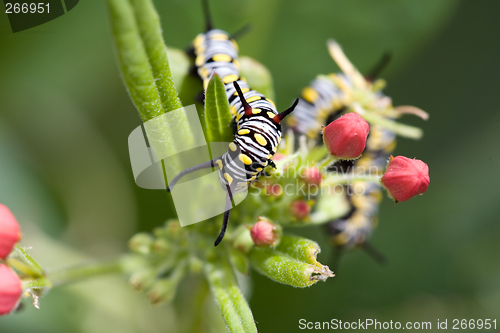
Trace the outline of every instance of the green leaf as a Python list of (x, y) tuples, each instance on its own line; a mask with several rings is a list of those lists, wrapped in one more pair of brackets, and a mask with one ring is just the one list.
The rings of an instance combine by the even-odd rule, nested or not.
[(227, 98), (224, 84), (221, 78), (215, 72), (209, 83), (206, 91), (205, 106), (205, 115), (207, 135), (207, 141), (212, 142), (231, 142), (233, 139), (233, 135), (231, 127), (232, 118)]
[(257, 332), (252, 313), (238, 286), (233, 272), (229, 262), (224, 256), (218, 259), (209, 261), (205, 266), (205, 272), (211, 291), (215, 298), (215, 300), (220, 309), (225, 322), (230, 332), (235, 333), (246, 333)]
[[(107, 0), (116, 49), (122, 75), (131, 98), (138, 110), (141, 119), (145, 122), (149, 140), (157, 155), (162, 157), (176, 154), (183, 145), (188, 146), (193, 140), (193, 135), (186, 114), (182, 112), (170, 118), (168, 122), (160, 116), (165, 113), (183, 108), (177, 95), (169, 66), (165, 45), (162, 37), (160, 24), (157, 12), (150, 0)], [(175, 172), (180, 172), (183, 168), (179, 160), (174, 156), (169, 159), (169, 168)]]

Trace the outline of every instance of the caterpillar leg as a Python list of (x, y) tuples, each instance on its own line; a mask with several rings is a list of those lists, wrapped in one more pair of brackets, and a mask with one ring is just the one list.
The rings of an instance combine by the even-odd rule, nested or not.
[(365, 241), (361, 246), (364, 251), (373, 259), (378, 263), (382, 265), (386, 264), (387, 262), (387, 258), (381, 253), (372, 245), (369, 242)]
[(206, 92), (202, 91), (197, 94), (196, 94), (194, 98), (195, 102), (197, 102), (201, 104), (204, 104), (205, 97), (205, 93)]
[(230, 211), (232, 207), (232, 194), (230, 186), (226, 186), (227, 190), (226, 203), (223, 221), (222, 227), (218, 237), (213, 245), (216, 246), (222, 241), (226, 232), (229, 219)]
[(180, 179), (181, 178), (187, 174), (191, 173), (195, 171), (207, 168), (213, 168), (216, 160), (221, 159), (221, 157), (219, 157), (214, 159), (194, 166), (186, 169), (179, 173), (169, 184), (168, 189), (167, 187), (167, 192), (171, 192), (171, 191), (173, 187)]

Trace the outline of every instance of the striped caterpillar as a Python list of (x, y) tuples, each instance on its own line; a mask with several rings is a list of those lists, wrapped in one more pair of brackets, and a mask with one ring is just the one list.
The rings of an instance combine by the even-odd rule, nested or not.
[[(343, 54), (337, 43), (329, 41), (328, 47), (332, 56), (344, 72), (338, 74), (320, 75), (307, 87), (302, 90), (299, 105), (293, 115), (288, 119), (287, 123), (296, 133), (304, 135), (314, 141), (319, 142), (321, 127), (326, 125), (342, 115), (355, 101), (352, 92), (356, 85), (364, 87), (369, 87), (371, 79), (377, 76), (388, 60), (386, 55), (382, 60), (366, 78), (360, 77), (360, 75), (348, 61)], [(368, 250), (377, 260), (382, 260), (382, 256), (366, 242), (377, 224), (378, 207), (382, 199), (381, 185), (374, 183), (358, 181), (347, 187), (348, 198), (351, 208), (345, 216), (331, 221), (326, 224), (327, 231), (338, 250), (346, 250), (357, 246), (361, 246)], [(361, 158), (354, 161), (340, 162), (332, 166), (356, 170), (362, 168), (368, 171), (372, 169), (383, 170), (391, 153), (394, 149), (396, 142), (394, 133), (377, 125), (371, 125), (366, 147)], [(384, 96), (379, 92), (375, 93), (371, 92), (374, 105), (384, 108), (390, 107), (390, 99)]]
[(195, 58), (195, 65), (197, 74), (203, 81), (205, 90), (213, 74), (217, 73), (223, 80), (233, 119), (236, 125), (235, 139), (229, 144), (229, 149), (225, 154), (210, 161), (194, 166), (183, 171), (170, 182), (169, 191), (181, 177), (189, 173), (203, 168), (218, 167), (221, 185), (227, 190), (226, 204), (222, 227), (219, 235), (215, 242), (216, 247), (224, 237), (227, 227), (233, 194), (244, 190), (263, 173), (264, 168), (268, 165), (275, 166), (271, 159), (275, 153), (281, 140), (281, 121), (294, 110), (299, 100), (298, 98), (289, 109), (279, 113), (271, 100), (249, 87), (246, 81), (240, 76), (238, 58), (238, 46), (228, 33), (218, 29), (212, 29), (208, 13), (206, 2), (204, 2), (205, 12), (207, 19), (207, 31), (199, 34), (192, 43), (192, 52)]

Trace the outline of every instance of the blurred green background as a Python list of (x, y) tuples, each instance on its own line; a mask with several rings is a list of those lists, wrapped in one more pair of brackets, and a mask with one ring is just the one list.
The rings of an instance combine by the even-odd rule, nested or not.
[[(382, 76), (388, 80), (386, 92), (397, 105), (415, 105), (431, 113), (428, 123), (408, 116), (402, 121), (423, 127), (426, 136), (418, 142), (401, 139), (395, 153), (424, 160), (430, 166), (431, 184), (426, 194), (396, 207), (387, 199), (381, 207), (380, 224), (371, 241), (390, 259), (387, 266), (380, 266), (359, 250), (344, 257), (336, 277), (303, 290), (280, 285), (254, 273), (250, 303), (260, 332), (300, 332), (299, 319), (314, 321), (373, 319), (381, 321), (423, 321), (500, 318), (500, 241), (499, 169), (500, 119), (500, 2), (483, 0), (385, 1), (248, 1), (210, 0), (215, 25), (232, 33), (248, 22), (254, 29), (240, 41), (241, 54), (254, 57), (269, 68), (274, 77), (278, 109), (283, 109), (316, 74), (337, 71), (325, 48), (326, 39), (333, 37), (343, 45), (346, 55), (365, 73), (387, 49), (393, 52), (394, 60)], [(128, 157), (127, 136), (141, 122), (122, 84), (114, 54), (104, 1), (87, 0), (53, 22), (12, 35), (5, 12), (0, 14), (0, 202), (9, 206), (21, 222), (25, 237), (22, 244), (33, 246), (31, 252), (48, 270), (89, 259), (113, 256), (126, 250), (126, 240), (137, 231), (150, 230), (172, 215), (165, 191), (143, 190), (135, 186)], [(124, 278), (108, 277), (53, 290), (41, 300), (40, 311), (28, 306), (17, 315), (0, 318), (0, 332), (93, 332), (176, 332), (180, 321), (189, 319), (189, 309), (179, 314), (173, 306), (150, 307), (144, 296), (129, 289)], [(155, 1), (161, 18), (167, 45), (183, 49), (203, 27), (199, 0)], [(296, 230), (320, 242), (324, 251), (318, 259), (326, 263), (331, 255), (321, 228)]]

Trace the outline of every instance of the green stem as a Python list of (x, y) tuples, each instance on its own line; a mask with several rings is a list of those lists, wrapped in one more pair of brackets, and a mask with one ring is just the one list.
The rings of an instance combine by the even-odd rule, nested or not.
[(22, 258), (24, 263), (26, 264), (31, 272), (30, 276), (31, 275), (35, 277), (42, 277), (44, 274), (43, 270), (33, 258), (28, 254), (26, 250), (22, 248), (19, 244), (16, 244), (15, 248), (16, 254)]
[(356, 104), (352, 106), (353, 110), (361, 116), (369, 123), (373, 125), (378, 125), (399, 135), (405, 137), (413, 139), (419, 139), (423, 136), (423, 132), (420, 128), (408, 125), (401, 124), (397, 122), (371, 112), (365, 110), (359, 105)]
[(330, 155), (329, 155), (322, 161), (317, 165), (317, 168), (321, 170), (324, 168), (326, 168), (331, 165), (335, 164), (335, 163), (340, 160), (336, 158)]
[(23, 283), (23, 289), (28, 289), (41, 290), (47, 287), (50, 288), (52, 287), (52, 284), (50, 280), (46, 278), (40, 278), (35, 280), (25, 281)]
[(87, 278), (113, 273), (120, 273), (124, 271), (122, 263), (122, 257), (120, 257), (115, 259), (103, 261), (96, 261), (72, 267), (61, 269), (47, 273), (47, 278), (51, 281), (54, 286), (58, 286), (73, 282)]
[(223, 317), (228, 328), (231, 333), (246, 333), (257, 332), (252, 313), (247, 303), (238, 286), (233, 271), (227, 258), (221, 258), (216, 261), (207, 263), (205, 267), (205, 272), (211, 291), (215, 298), (215, 300), (221, 311)]

